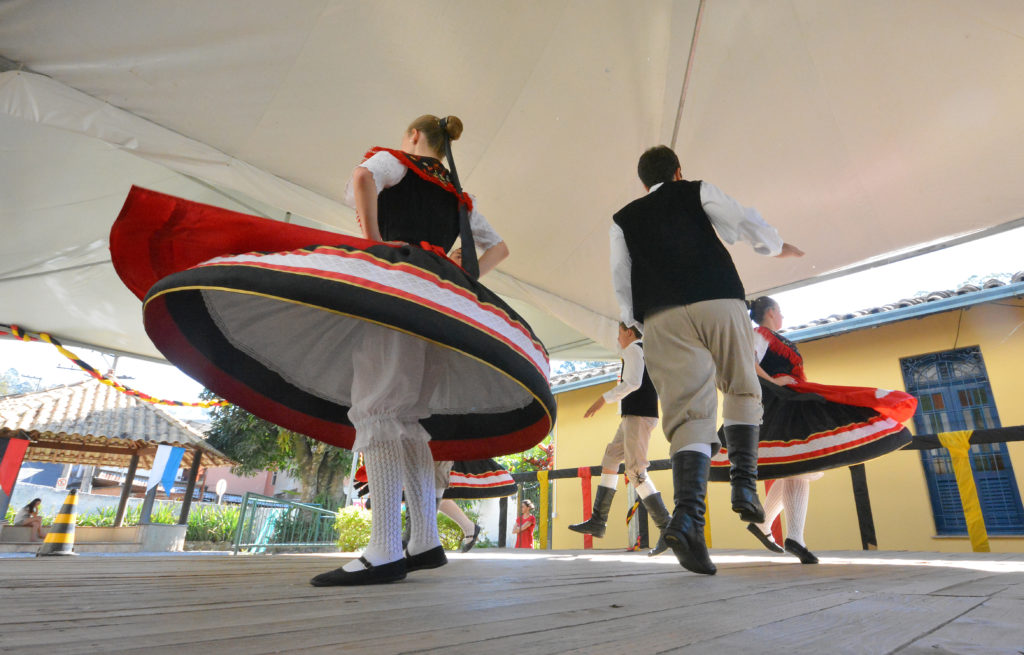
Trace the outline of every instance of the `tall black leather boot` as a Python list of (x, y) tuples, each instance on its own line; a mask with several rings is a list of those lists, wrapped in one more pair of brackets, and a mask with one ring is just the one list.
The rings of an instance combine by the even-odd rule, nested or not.
[(671, 519), (663, 532), (663, 540), (673, 551), (681, 565), (688, 570), (701, 574), (714, 575), (717, 570), (708, 553), (704, 533), (705, 500), (710, 466), (710, 458), (702, 453), (691, 451), (678, 451), (672, 457), (672, 464), (675, 506)]
[(738, 424), (723, 427), (729, 459), (731, 463), (730, 476), (732, 490), (731, 501), (733, 511), (738, 513), (743, 521), (754, 523), (763, 523), (765, 519), (764, 511), (757, 494), (757, 463), (758, 459), (759, 427), (754, 425)]
[(647, 512), (653, 522), (659, 531), (659, 538), (655, 547), (648, 552), (648, 556), (653, 556), (658, 555), (668, 549), (668, 545), (664, 541), (662, 534), (671, 519), (671, 515), (668, 510), (659, 491), (641, 500)]
[(591, 518), (584, 522), (576, 524), (570, 525), (569, 529), (576, 532), (584, 534), (588, 534), (601, 539), (605, 534), (607, 521), (610, 509), (616, 490), (605, 486), (598, 486), (594, 502)]

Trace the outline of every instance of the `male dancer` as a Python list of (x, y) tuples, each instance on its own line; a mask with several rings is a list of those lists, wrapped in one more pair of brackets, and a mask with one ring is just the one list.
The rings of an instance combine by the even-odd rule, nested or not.
[(753, 334), (746, 311), (743, 286), (723, 241), (745, 240), (760, 254), (782, 257), (801, 256), (803, 251), (783, 241), (755, 210), (744, 207), (709, 183), (683, 180), (678, 156), (664, 145), (647, 150), (639, 159), (638, 175), (648, 193), (615, 213), (610, 234), (613, 280), (624, 324), (643, 325), (649, 371), (662, 402), (664, 431), (670, 443), (675, 503), (674, 513), (662, 536), (683, 567), (696, 573), (713, 574), (717, 571), (709, 556), (703, 532), (706, 490), (712, 449), (720, 447), (716, 433), (717, 387), (724, 395), (723, 415), (725, 440), (731, 462), (732, 508), (745, 522), (763, 522), (764, 512), (756, 493), (758, 430), (761, 419), (760, 387), (754, 367)]
[[(598, 398), (586, 411), (584, 417), (590, 418), (606, 404), (620, 401), (621, 422), (613, 439), (607, 446), (602, 463), (602, 474), (595, 498), (591, 518), (585, 522), (568, 526), (570, 530), (600, 538), (605, 534), (608, 515), (618, 482), (618, 464), (624, 461), (626, 471), (653, 522), (662, 531), (671, 517), (659, 493), (646, 473), (649, 462), (647, 455), (650, 437), (658, 421), (658, 397), (645, 366), (643, 346), (639, 329), (619, 323), (618, 342), (622, 355), (622, 366), (619, 384)], [(660, 539), (658, 545), (649, 555), (657, 555), (668, 548)]]

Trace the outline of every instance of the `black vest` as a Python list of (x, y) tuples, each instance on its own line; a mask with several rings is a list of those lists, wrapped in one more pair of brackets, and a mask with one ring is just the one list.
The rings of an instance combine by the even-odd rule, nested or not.
[[(627, 415), (659, 418), (658, 395), (649, 375), (647, 366), (645, 364), (641, 385), (638, 389), (629, 394), (622, 399), (620, 405), (620, 411), (623, 416)], [(639, 342), (639, 347), (643, 349), (643, 344)]]
[(730, 255), (716, 233), (700, 201), (700, 181), (672, 181), (634, 201), (614, 215), (613, 220), (622, 230), (631, 260), (631, 283), (635, 319), (641, 321), (656, 310), (714, 299), (745, 299), (744, 290)]
[[(763, 370), (771, 376), (784, 375), (794, 375), (794, 371), (799, 366), (782, 354), (774, 351), (769, 347), (759, 363)], [(802, 362), (802, 358), (796, 344), (778, 333), (771, 331), (772, 335), (777, 339), (785, 346), (792, 350), (796, 357)], [(799, 365), (800, 370), (795, 377), (803, 377), (802, 365)]]
[(423, 240), (449, 251), (459, 235), (458, 201), (454, 194), (422, 178), (414, 170), (407, 170), (401, 181), (394, 186), (382, 190), (378, 196), (378, 225), (383, 241), (403, 241), (418, 245)]

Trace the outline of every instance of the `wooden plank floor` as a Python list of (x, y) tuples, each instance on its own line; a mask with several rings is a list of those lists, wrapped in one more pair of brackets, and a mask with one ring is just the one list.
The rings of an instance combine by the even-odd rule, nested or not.
[(413, 573), (402, 583), (366, 588), (314, 588), (306, 582), (313, 575), (348, 561), (340, 555), (278, 555), (82, 556), (74, 558), (0, 559), (0, 652), (21, 653), (366, 653), (742, 653), (901, 653), (1024, 653), (1024, 554), (970, 554), (825, 552), (818, 566), (802, 566), (792, 558), (745, 551), (714, 551), (719, 574), (710, 578), (684, 572), (669, 555), (656, 558), (613, 551), (516, 552), (490, 549), (452, 555), (446, 568)]

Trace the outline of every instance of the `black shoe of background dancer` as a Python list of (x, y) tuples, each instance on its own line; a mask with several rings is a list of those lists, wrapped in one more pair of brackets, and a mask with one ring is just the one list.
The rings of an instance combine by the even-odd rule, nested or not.
[(663, 539), (673, 551), (681, 565), (692, 572), (709, 575), (715, 574), (717, 570), (708, 553), (704, 533), (705, 501), (710, 463), (710, 458), (704, 454), (692, 451), (678, 451), (672, 457), (672, 463), (675, 509), (671, 519), (663, 533)]
[(755, 536), (765, 548), (772, 552), (778, 553), (782, 553), (786, 552), (785, 549), (776, 542), (771, 534), (765, 534), (753, 523), (748, 523), (747, 530)]
[(575, 532), (591, 535), (596, 538), (602, 538), (605, 534), (607, 521), (615, 491), (615, 489), (598, 485), (590, 519), (581, 523), (569, 525), (569, 529)]
[(652, 521), (659, 530), (659, 538), (655, 547), (648, 552), (648, 556), (656, 556), (666, 551), (668, 547), (663, 538), (663, 531), (670, 521), (671, 517), (664, 503), (660, 492), (655, 492), (642, 500), (646, 510)]
[(373, 565), (362, 556), (358, 560), (363, 563), (365, 569), (353, 572), (349, 572), (341, 568), (315, 576), (310, 582), (313, 586), (356, 586), (389, 583), (404, 579), (407, 573), (406, 560), (402, 559), (377, 566)]
[(478, 524), (474, 524), (474, 531), (472, 536), (464, 536), (459, 548), (460, 553), (467, 553), (474, 547), (478, 540), (481, 529)]
[(443, 547), (439, 545), (422, 553), (414, 555), (409, 554), (407, 550), (405, 559), (406, 571), (411, 572), (419, 570), (437, 568), (446, 565), (448, 560)]
[(754, 523), (763, 523), (765, 519), (764, 511), (757, 494), (757, 472), (759, 427), (754, 425), (736, 424), (723, 427), (723, 432), (730, 461), (730, 480), (732, 489), (731, 502), (733, 511), (739, 514), (743, 521)]
[(820, 562), (817, 557), (803, 546), (794, 540), (788, 538), (784, 540), (784, 550), (798, 557), (802, 564), (816, 564)]

